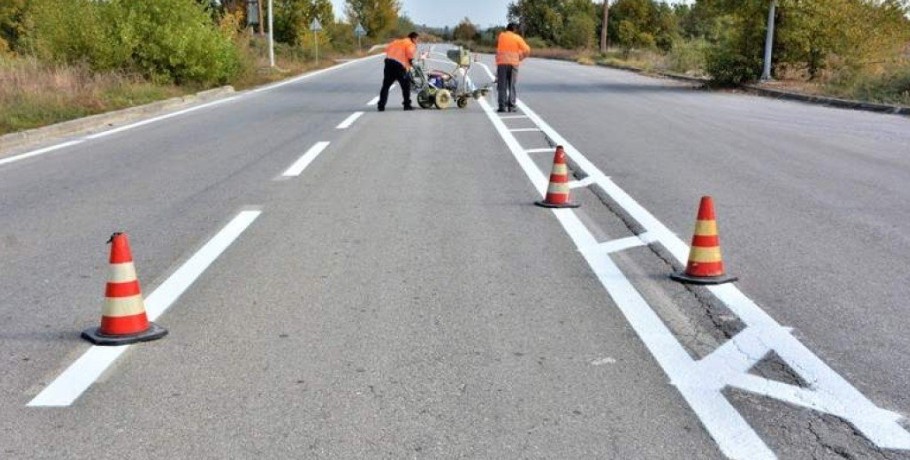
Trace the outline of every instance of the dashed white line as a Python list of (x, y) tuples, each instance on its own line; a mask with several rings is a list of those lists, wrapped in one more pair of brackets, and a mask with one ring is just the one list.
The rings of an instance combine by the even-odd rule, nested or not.
[[(146, 311), (149, 320), (154, 321), (170, 307), (192, 284), (262, 213), (258, 210), (249, 210), (241, 212), (150, 295), (145, 299)], [(71, 365), (56, 379), (26, 405), (30, 407), (65, 407), (70, 405), (92, 385), (131, 345), (115, 347), (93, 346)]]
[(336, 127), (336, 129), (346, 129), (353, 125), (356, 120), (364, 114), (364, 112), (359, 111), (352, 114)]
[(300, 158), (285, 171), (282, 175), (284, 177), (292, 177), (299, 176), (319, 154), (327, 148), (330, 144), (329, 142), (323, 141), (315, 144)]

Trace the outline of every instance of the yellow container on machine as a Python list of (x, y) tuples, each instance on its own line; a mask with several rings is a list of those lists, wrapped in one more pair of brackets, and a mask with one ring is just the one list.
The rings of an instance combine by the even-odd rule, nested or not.
[(455, 49), (451, 49), (447, 51), (447, 57), (461, 67), (469, 67), (471, 64), (471, 59), (470, 52), (466, 49), (462, 47), (459, 47)]

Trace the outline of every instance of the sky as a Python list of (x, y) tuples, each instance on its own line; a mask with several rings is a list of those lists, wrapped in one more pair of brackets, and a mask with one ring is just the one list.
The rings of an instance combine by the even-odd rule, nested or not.
[[(405, 14), (416, 24), (421, 25), (425, 24), (432, 27), (442, 27), (447, 25), (453, 27), (467, 16), (473, 23), (484, 28), (497, 25), (504, 26), (506, 22), (507, 6), (511, 0), (400, 0)], [(332, 0), (333, 6), (337, 16), (344, 16), (344, 0)], [(681, 3), (687, 0), (669, 0), (669, 3)]]

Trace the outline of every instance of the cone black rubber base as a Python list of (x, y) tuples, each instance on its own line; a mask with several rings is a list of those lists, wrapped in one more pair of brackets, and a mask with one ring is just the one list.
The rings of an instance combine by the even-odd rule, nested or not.
[(541, 200), (542, 201), (535, 201), (535, 205), (542, 207), (549, 208), (576, 208), (580, 207), (580, 204), (572, 203), (565, 203), (561, 204), (549, 203), (545, 201)]
[(99, 333), (99, 328), (91, 328), (82, 332), (81, 337), (96, 345), (107, 346), (116, 346), (155, 340), (159, 339), (167, 335), (168, 331), (162, 327), (150, 322), (147, 330), (139, 334), (123, 335), (107, 335)]
[(669, 276), (672, 279), (683, 283), (703, 285), (713, 285), (722, 284), (738, 280), (738, 277), (726, 275), (707, 277), (694, 277), (683, 273), (675, 272)]

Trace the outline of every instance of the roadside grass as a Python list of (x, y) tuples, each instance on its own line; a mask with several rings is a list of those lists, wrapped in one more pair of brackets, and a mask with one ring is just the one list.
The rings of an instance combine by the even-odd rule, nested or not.
[[(208, 88), (190, 85), (186, 86), (155, 83), (138, 75), (119, 72), (94, 72), (85, 64), (54, 64), (43, 62), (31, 57), (17, 57), (0, 53), (0, 135), (36, 128), (91, 115), (122, 109), (197, 92)], [(243, 49), (243, 68), (236, 77), (229, 82), (237, 91), (277, 81), (310, 71), (331, 66), (335, 59), (361, 56), (326, 55), (316, 63), (309, 54), (300, 49), (279, 45), (275, 48), (276, 68), (270, 68), (267, 50), (263, 40), (253, 39)]]
[(99, 113), (115, 110), (181, 95), (186, 90), (177, 87), (152, 84), (138, 77), (117, 73), (94, 73), (85, 65), (54, 65), (41, 63), (32, 58), (0, 57), (0, 134), (24, 130)]

